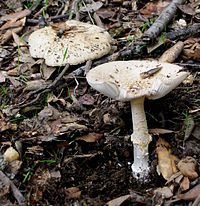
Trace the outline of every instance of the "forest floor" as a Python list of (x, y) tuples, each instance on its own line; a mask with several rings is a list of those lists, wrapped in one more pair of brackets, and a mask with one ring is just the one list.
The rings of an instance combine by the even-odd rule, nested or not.
[[(162, 13), (164, 8), (171, 4), (172, 0), (146, 1), (139, 1), (106, 0), (98, 1), (76, 0), (64, 1), (60, 0), (30, 1), (0, 0), (0, 148), (0, 205), (4, 206), (19, 205), (45, 205), (96, 206), (107, 205), (111, 206), (138, 205), (190, 205), (194, 206), (200, 205), (200, 180), (199, 176), (200, 162), (200, 80), (199, 76), (200, 62), (200, 2), (193, 0), (180, 2), (170, 21), (161, 32), (152, 38), (144, 35)], [(138, 182), (133, 176), (131, 169), (133, 161), (133, 146), (129, 137), (133, 133), (130, 102), (120, 102), (109, 98), (91, 88), (87, 83), (84, 72), (84, 64), (72, 66), (61, 76), (56, 85), (48, 90), (39, 90), (45, 85), (50, 85), (62, 71), (64, 67), (51, 67), (46, 65), (42, 59), (31, 58), (28, 47), (28, 35), (42, 25), (62, 22), (69, 19), (74, 19), (104, 27), (115, 40), (113, 51), (106, 57), (93, 61), (92, 67), (105, 61), (110, 61), (113, 53), (118, 54), (116, 59), (127, 60), (142, 59), (159, 59), (162, 54), (178, 42), (184, 42), (178, 55), (172, 51), (173, 63), (181, 66), (190, 73), (189, 77), (176, 88), (164, 97), (157, 100), (145, 100), (145, 109), (149, 131), (152, 135), (152, 141), (149, 147), (149, 155), (151, 171), (147, 183)], [(171, 177), (165, 178), (172, 166), (165, 162), (174, 162), (176, 169)], [(186, 162), (184, 172), (177, 166), (180, 161)], [(5, 153), (9, 149), (15, 150), (5, 161)], [(158, 141), (161, 141), (162, 152), (158, 151)], [(139, 51), (134, 48), (142, 41)], [(164, 157), (159, 162), (159, 156)], [(127, 55), (120, 51), (127, 51)], [(191, 28), (195, 25), (197, 29)]]

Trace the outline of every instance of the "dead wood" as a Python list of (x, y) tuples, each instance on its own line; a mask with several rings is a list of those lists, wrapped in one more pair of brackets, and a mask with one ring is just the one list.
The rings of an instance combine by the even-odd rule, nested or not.
[(0, 172), (0, 181), (5, 185), (6, 185), (10, 186), (11, 190), (13, 194), (13, 195), (18, 202), (20, 206), (21, 205), (25, 203), (25, 199), (23, 195), (22, 194), (10, 179), (1, 171)]
[(189, 38), (187, 37), (198, 36), (200, 35), (200, 23), (196, 23), (196, 24), (191, 25), (186, 28), (177, 30), (176, 31), (172, 31), (165, 34), (167, 35), (165, 35), (167, 39), (174, 40), (183, 40)]
[(168, 24), (174, 17), (176, 13), (177, 9), (177, 4), (182, 4), (187, 0), (173, 0), (162, 12), (155, 22), (154, 23), (144, 34), (142, 38), (146, 41), (150, 41), (156, 38), (164, 29)]

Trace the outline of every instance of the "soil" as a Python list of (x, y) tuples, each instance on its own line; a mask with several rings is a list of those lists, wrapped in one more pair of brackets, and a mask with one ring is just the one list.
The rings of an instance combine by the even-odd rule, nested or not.
[[(169, 143), (173, 154), (180, 159), (190, 155), (200, 164), (200, 158), (199, 115), (200, 84), (197, 70), (193, 66), (190, 72), (195, 77), (192, 83), (183, 83), (163, 98), (156, 100), (145, 100), (145, 109), (149, 128), (160, 128), (172, 130), (172, 133), (160, 134), (152, 134), (152, 141), (149, 148), (151, 171), (149, 178), (144, 182), (136, 181), (131, 172), (131, 165), (133, 161), (133, 146), (130, 140), (130, 136), (132, 132), (132, 124), (130, 103), (114, 101), (108, 98), (89, 87), (84, 76), (77, 77), (78, 85), (76, 89), (76, 81), (72, 80), (67, 87), (52, 92), (58, 99), (46, 102), (47, 96), (37, 103), (19, 110), (20, 116), (6, 116), (5, 111), (1, 110), (0, 114), (2, 118), (1, 123), (16, 124), (16, 129), (10, 128), (0, 132), (0, 138), (1, 152), (3, 153), (9, 145), (21, 145), (21, 163), (16, 172), (11, 171), (10, 165), (5, 166), (2, 170), (12, 181), (22, 193), (26, 200), (25, 205), (69, 205), (76, 206), (81, 205), (85, 206), (89, 205), (100, 206), (115, 198), (134, 193), (138, 198), (129, 198), (120, 205), (156, 205), (156, 201), (154, 193), (155, 189), (165, 186), (166, 179), (157, 173), (156, 167), (158, 163), (156, 152), (156, 142), (160, 136)], [(5, 98), (1, 98), (1, 104), (13, 105), (20, 102), (26, 98), (27, 93), (22, 93), (23, 87), (10, 87), (10, 81), (6, 81), (1, 85), (9, 88), (9, 95)], [(7, 193), (0, 201), (0, 205), (19, 205), (11, 192)], [(123, 9), (128, 9), (123, 4), (112, 2), (104, 7), (107, 9), (112, 8), (120, 8), (124, 18)], [(64, 117), (74, 118), (78, 125), (85, 125), (85, 129), (74, 124), (72, 128), (66, 129), (71, 120), (65, 123)], [(185, 136), (188, 118), (193, 119), (194, 127), (187, 138)], [(3, 69), (10, 67), (14, 58), (8, 57), (2, 64)], [(55, 15), (58, 7), (50, 6), (48, 12), (50, 16)], [(171, 205), (189, 205), (189, 201), (172, 202)], [(59, 134), (52, 136), (49, 132), (50, 125)], [(146, 2), (138, 2), (138, 8), (142, 8)], [(56, 78), (57, 71), (52, 74), (51, 80)], [(176, 62), (187, 62), (180, 57)], [(164, 47), (151, 56), (157, 56)], [(191, 61), (190, 65), (200, 63), (199, 61)], [(87, 20), (89, 16), (85, 15), (82, 20)], [(4, 3), (2, 9), (8, 9)], [(113, 22), (108, 25), (113, 26), (117, 22)], [(68, 93), (74, 94), (75, 100)], [(85, 136), (92, 134), (88, 140)], [(16, 57), (14, 49), (11, 53)], [(5, 46), (10, 46), (8, 41)], [(105, 25), (108, 20), (104, 19)], [(120, 34), (122, 37), (126, 32)], [(38, 7), (33, 13), (39, 10)], [(63, 99), (66, 104), (62, 104)], [(28, 2), (22, 1), (24, 4)]]

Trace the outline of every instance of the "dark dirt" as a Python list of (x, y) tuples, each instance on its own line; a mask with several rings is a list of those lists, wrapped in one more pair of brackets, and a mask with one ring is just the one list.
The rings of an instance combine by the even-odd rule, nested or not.
[[(115, 198), (132, 193), (137, 194), (140, 199), (130, 199), (119, 205), (139, 205), (155, 205), (154, 190), (159, 187), (163, 187), (166, 181), (156, 173), (157, 158), (155, 150), (156, 140), (161, 136), (170, 143), (172, 152), (180, 158), (190, 155), (195, 158), (200, 166), (200, 140), (198, 132), (194, 133), (199, 127), (200, 118), (199, 109), (200, 87), (198, 71), (192, 67), (188, 69), (195, 77), (192, 83), (183, 83), (162, 99), (151, 101), (145, 100), (145, 109), (149, 128), (163, 128), (174, 131), (174, 133), (161, 135), (153, 135), (153, 140), (149, 148), (151, 169), (151, 173), (147, 183), (139, 183), (133, 178), (131, 170), (133, 147), (129, 137), (132, 132), (131, 108), (129, 102), (122, 103), (110, 99), (91, 89), (87, 84), (84, 75), (77, 77), (79, 84), (75, 97), (77, 101), (73, 101), (69, 94), (74, 92), (76, 85), (74, 79), (65, 87), (58, 91), (51, 91), (54, 95), (64, 99), (66, 106), (62, 104), (61, 100), (47, 102), (47, 94), (36, 104), (19, 109), (20, 116), (8, 116), (0, 110), (1, 123), (16, 124), (18, 129), (9, 128), (0, 132), (0, 140), (1, 152), (3, 153), (9, 145), (16, 146), (17, 141), (22, 144), (21, 165), (14, 176), (8, 165), (2, 169), (19, 189), (25, 197), (27, 205), (55, 205), (85, 206), (89, 205), (100, 206)], [(120, 2), (107, 1), (110, 3), (103, 1), (105, 9), (111, 9), (114, 16), (102, 20), (110, 32), (115, 32), (115, 38), (122, 37), (130, 32), (130, 28), (121, 32), (117, 31), (121, 28), (120, 22), (129, 21), (138, 14), (130, 10), (130, 4), (125, 5)], [(22, 101), (26, 98), (27, 92), (23, 91), (23, 86), (15, 87), (11, 86), (10, 80), (0, 84), (9, 90), (6, 95), (1, 88), (0, 105), (13, 105)], [(1, 67), (5, 72), (13, 67), (13, 59), (17, 54), (12, 46), (8, 50), (12, 53), (3, 60)], [(65, 117), (76, 118), (75, 122), (81, 125), (85, 125), (86, 129), (73, 129), (65, 130), (63, 121)], [(194, 120), (195, 126), (188, 139), (184, 140), (186, 121), (189, 115)], [(17, 205), (17, 201), (9, 192), (0, 201), (0, 205)], [(90, 142), (78, 138), (89, 133), (95, 133), (100, 137)], [(51, 16), (56, 15), (62, 1), (58, 1), (58, 6), (49, 6), (47, 13)], [(53, 124), (56, 131), (58, 130), (58, 135), (53, 136), (49, 133), (49, 129)], [(3, 14), (11, 12), (4, 3), (0, 3)], [(189, 205), (189, 201), (179, 201), (170, 205)], [(30, 20), (43, 6), (42, 2), (31, 15)], [(88, 14), (81, 15), (81, 21), (89, 21)], [(165, 47), (157, 50), (152, 56), (156, 56), (164, 51)], [(50, 109), (38, 119), (39, 115), (46, 107)], [(137, 7), (141, 9), (147, 2), (139, 2)], [(22, 74), (24, 69), (26, 76), (31, 75), (30, 71), (22, 68)], [(24, 29), (28, 30), (32, 27), (31, 23), (26, 25)], [(129, 45), (122, 42), (117, 45), (120, 47)], [(199, 61), (190, 61), (190, 66), (194, 63), (200, 65)], [(53, 72), (51, 79), (57, 77), (57, 72)], [(27, 5), (30, 1), (22, 1), (22, 5)], [(181, 58), (176, 62), (187, 62)], [(36, 65), (36, 71), (40, 71), (39, 65)], [(129, 11), (128, 20), (124, 17)], [(11, 46), (8, 41), (5, 46)], [(57, 113), (62, 114), (61, 118)], [(147, 53), (144, 57), (149, 57)], [(50, 115), (53, 110), (54, 114)]]

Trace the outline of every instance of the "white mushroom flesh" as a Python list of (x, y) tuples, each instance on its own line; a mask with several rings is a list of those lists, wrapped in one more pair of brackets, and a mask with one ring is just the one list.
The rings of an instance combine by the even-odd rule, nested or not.
[(131, 101), (131, 105), (133, 126), (133, 133), (131, 136), (131, 141), (133, 142), (134, 150), (134, 162), (132, 165), (133, 176), (142, 181), (146, 181), (149, 173), (149, 163), (148, 146), (151, 141), (151, 137), (148, 132), (147, 123), (145, 114), (144, 109), (144, 101), (145, 97), (152, 99), (157, 99), (162, 97), (168, 93), (177, 86), (187, 77), (188, 73), (180, 70), (183, 69), (176, 65), (154, 61), (149, 61), (145, 60), (141, 61), (137, 60), (130, 61), (117, 61), (103, 64), (94, 68), (95, 69), (90, 70), (86, 77), (89, 84), (98, 91), (111, 98), (122, 101)]
[(70, 20), (63, 23), (60, 29), (62, 29), (64, 34), (58, 35), (59, 29), (55, 26), (51, 26), (40, 29), (34, 32), (30, 35), (29, 40), (30, 52), (32, 57), (43, 58), (45, 59), (45, 63), (50, 66), (62, 66), (68, 64), (72, 65), (76, 65), (84, 62), (88, 60), (91, 60), (99, 58), (109, 53), (111, 49), (111, 44), (113, 40), (109, 33), (103, 29), (97, 26), (73, 20)]
[[(188, 73), (186, 72), (181, 72), (182, 67), (167, 63), (163, 63), (156, 61), (149, 61), (145, 60), (141, 61), (137, 60), (133, 60), (131, 61), (118, 61), (106, 63), (98, 66), (93, 69), (88, 73), (87, 78), (88, 83), (94, 88), (105, 95), (120, 101), (126, 101), (138, 98), (144, 96), (150, 99), (156, 99), (160, 98), (168, 93), (176, 87), (187, 77)], [(156, 68), (161, 68), (159, 71), (153, 74), (149, 75), (149, 77), (143, 78), (141, 74), (147, 73), (151, 70)]]

